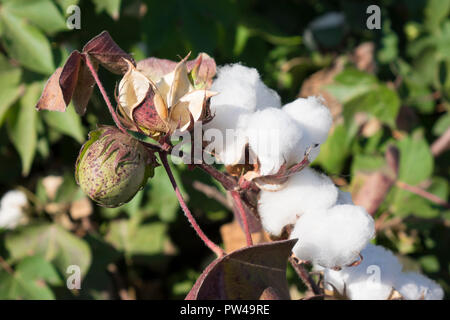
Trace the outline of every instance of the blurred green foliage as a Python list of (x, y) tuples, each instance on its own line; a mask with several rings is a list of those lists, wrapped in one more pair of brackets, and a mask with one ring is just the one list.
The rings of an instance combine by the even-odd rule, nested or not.
[[(0, 0), (0, 194), (18, 187), (26, 191), (30, 202), (27, 223), (12, 230), (0, 230), (0, 256), (11, 269), (0, 268), (0, 298), (17, 299), (89, 298), (98, 299), (119, 298), (119, 290), (125, 288), (129, 297), (183, 299), (202, 270), (213, 257), (196, 236), (183, 215), (162, 169), (132, 201), (120, 208), (110, 209), (95, 207), (88, 219), (80, 219), (69, 212), (83, 197), (73, 178), (74, 163), (81, 145), (97, 123), (112, 123), (99, 93), (95, 90), (86, 117), (80, 118), (71, 106), (66, 113), (35, 112), (34, 107), (50, 74), (63, 63), (72, 50), (81, 48), (90, 38), (107, 29), (116, 42), (137, 60), (152, 56), (176, 60), (191, 50), (194, 57), (202, 51), (215, 58), (218, 65), (240, 61), (259, 70), (265, 82), (280, 93), (285, 103), (297, 97), (304, 80), (317, 71), (333, 67), (336, 60), (343, 57), (344, 66), (325, 88), (342, 107), (340, 117), (314, 166), (319, 167), (351, 189), (356, 185), (359, 173), (372, 171), (385, 166), (384, 154), (388, 145), (396, 145), (400, 151), (399, 180), (412, 185), (418, 185), (447, 201), (449, 192), (449, 151), (434, 157), (429, 146), (450, 127), (450, 0), (377, 0), (382, 10), (382, 30), (367, 30), (366, 25), (368, 1), (344, 1), (168, 0), (164, 1), (142, 0)], [(409, 269), (420, 269), (442, 285), (448, 298), (450, 291), (450, 211), (407, 191), (393, 187), (376, 214), (402, 218), (402, 226), (380, 232), (376, 241), (407, 257)], [(227, 208), (195, 189), (191, 183), (198, 181), (214, 186), (214, 182), (202, 172), (190, 171), (183, 165), (173, 169), (191, 208), (208, 235), (215, 241), (221, 242), (219, 227), (233, 219)], [(359, 70), (349, 57), (358, 45), (368, 41), (375, 43), (374, 70)], [(67, 265), (80, 265), (83, 278), (81, 290), (68, 291), (65, 285)], [(66, 26), (67, 7), (77, 3), (81, 9), (81, 30), (68, 30)], [(377, 130), (364, 134), (357, 116), (362, 113), (379, 123)], [(49, 175), (61, 177), (62, 183), (54, 196), (49, 194), (43, 179)], [(100, 75), (111, 97), (118, 79), (101, 70)], [(304, 287), (290, 269), (287, 276), (294, 289), (302, 292)], [(337, 13), (339, 18), (320, 24), (311, 22), (331, 12)]]

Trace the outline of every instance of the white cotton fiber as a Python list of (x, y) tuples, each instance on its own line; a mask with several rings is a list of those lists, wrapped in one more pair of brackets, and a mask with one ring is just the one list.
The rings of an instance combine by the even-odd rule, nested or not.
[(27, 205), (27, 198), (25, 194), (21, 191), (17, 190), (7, 191), (0, 201), (0, 228), (9, 229), (14, 229), (20, 222), (24, 216), (23, 208)]
[(319, 210), (323, 210), (332, 206), (337, 201), (338, 190), (331, 180), (326, 175), (318, 173), (309, 167), (305, 167), (303, 170), (290, 177), (281, 190), (275, 192), (271, 191), (261, 190), (258, 205), (258, 210), (264, 230), (274, 235), (280, 235), (283, 227), (290, 224), (294, 224), (299, 217), (306, 212), (314, 213)]
[(267, 108), (251, 114), (248, 120), (247, 133), (250, 148), (258, 157), (260, 164), (260, 174), (265, 175), (276, 174), (284, 163), (290, 166), (297, 163), (303, 159), (306, 151), (306, 147), (303, 142), (303, 133), (299, 125), (280, 109), (272, 108)]
[(267, 107), (280, 108), (281, 108), (281, 99), (277, 92), (275, 90), (268, 88), (260, 79), (257, 83), (256, 88), (256, 95), (257, 101), (256, 103), (257, 109), (261, 110)]
[(213, 144), (208, 145), (206, 151), (213, 151), (209, 148), (215, 149), (217, 159), (220, 163), (224, 163), (226, 165), (232, 165), (237, 163), (244, 155), (244, 148), (248, 141), (245, 130), (247, 124), (247, 120), (250, 113), (248, 110), (238, 107), (230, 105), (221, 105), (215, 107), (214, 114), (214, 118), (208, 123), (203, 126), (204, 131), (204, 140), (210, 142), (214, 140)]
[(256, 96), (256, 89), (259, 79), (259, 75), (256, 69), (243, 66), (239, 64), (231, 64), (219, 68), (217, 77), (214, 81), (211, 88), (212, 91), (218, 92), (218, 94), (211, 98), (211, 109), (214, 109), (216, 105), (231, 105), (241, 107), (250, 111), (256, 110), (256, 105), (257, 101)]
[(332, 124), (332, 117), (330, 111), (324, 104), (324, 99), (312, 96), (307, 98), (300, 98), (286, 105), (281, 108), (286, 112), (300, 124), (305, 128), (309, 135), (313, 144), (322, 144), (326, 140)]
[(324, 270), (324, 282), (329, 290), (332, 288), (336, 290), (342, 295), (344, 295), (353, 300), (385, 300), (391, 295), (396, 279), (400, 276), (402, 267), (398, 260), (392, 252), (380, 246), (373, 245), (369, 243), (364, 250), (360, 251), (363, 258), (362, 262), (357, 266), (343, 268), (339, 271), (328, 269)]
[(395, 288), (405, 299), (410, 300), (442, 300), (444, 295), (443, 289), (435, 282), (421, 274), (413, 272), (403, 273), (396, 279)]
[(211, 109), (214, 109), (216, 105), (232, 105), (241, 107), (250, 111), (270, 107), (281, 108), (281, 100), (278, 94), (273, 90), (269, 88), (263, 83), (257, 70), (253, 68), (246, 67), (240, 64), (230, 64), (219, 68), (217, 77), (212, 84), (211, 90), (220, 93), (211, 98)]
[(364, 208), (352, 205), (337, 205), (325, 210), (318, 210), (314, 212), (309, 212), (303, 215), (296, 223), (290, 237), (299, 239), (293, 249), (294, 254), (300, 259), (310, 261), (328, 268), (345, 266), (351, 264), (359, 259), (359, 252), (366, 246), (368, 242), (374, 235), (374, 221)]

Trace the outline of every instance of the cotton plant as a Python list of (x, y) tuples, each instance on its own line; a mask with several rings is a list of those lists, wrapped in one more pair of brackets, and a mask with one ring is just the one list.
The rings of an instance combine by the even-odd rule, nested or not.
[[(351, 298), (385, 298), (394, 288), (407, 299), (440, 297), (439, 287), (420, 276), (401, 273), (397, 263), (381, 249), (368, 244), (374, 236), (374, 221), (364, 208), (354, 205), (349, 193), (339, 189), (328, 176), (308, 167), (320, 152), (320, 147), (326, 140), (332, 124), (332, 118), (324, 100), (319, 97), (299, 98), (283, 106), (279, 95), (264, 84), (258, 71), (238, 63), (219, 67), (216, 72), (215, 60), (204, 53), (189, 61), (189, 54), (178, 62), (152, 57), (137, 62), (117, 45), (106, 31), (86, 43), (82, 51), (73, 51), (63, 66), (57, 69), (48, 81), (36, 109), (64, 112), (71, 102), (80, 115), (84, 114), (94, 87), (98, 88), (114, 121), (114, 126), (98, 125), (96, 130), (91, 131), (77, 158), (75, 176), (80, 188), (101, 207), (119, 207), (134, 198), (162, 164), (186, 218), (202, 241), (217, 257), (204, 271), (188, 294), (187, 299), (245, 298), (250, 299), (274, 298), (289, 299), (285, 278), (275, 281), (269, 270), (285, 270), (288, 258), (311, 263), (322, 270), (325, 275), (327, 289), (336, 291)], [(194, 134), (197, 125), (202, 128), (200, 145), (204, 155), (209, 154), (226, 168), (222, 172), (205, 161), (189, 163), (191, 169), (200, 168), (220, 183), (230, 196), (236, 216), (246, 236), (246, 247), (228, 253), (206, 236), (188, 207), (173, 175), (168, 156), (176, 149), (172, 137), (173, 133)], [(380, 260), (388, 272), (382, 278), (382, 286), (371, 294), (372, 284), (366, 282), (363, 268)], [(116, 107), (110, 100), (97, 72), (100, 66), (119, 77), (115, 91)], [(2, 203), (0, 218), (4, 226), (14, 227), (16, 220), (5, 214), (14, 205), (21, 209), (25, 201), (7, 202), (15, 197), (8, 196)], [(259, 227), (266, 231), (274, 241), (254, 245), (251, 232)], [(238, 272), (228, 264), (236, 259), (244, 262)], [(219, 136), (226, 139), (220, 143), (210, 142)], [(225, 282), (225, 286), (217, 286), (217, 281)]]

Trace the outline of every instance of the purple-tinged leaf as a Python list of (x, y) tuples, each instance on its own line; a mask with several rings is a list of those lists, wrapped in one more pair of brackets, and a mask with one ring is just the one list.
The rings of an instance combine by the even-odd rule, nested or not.
[(118, 74), (124, 74), (128, 69), (128, 65), (124, 59), (130, 60), (134, 65), (135, 63), (134, 59), (128, 54), (120, 48), (107, 31), (103, 31), (102, 33), (92, 39), (85, 45), (82, 52), (87, 54), (95, 61), (100, 64), (108, 70), (113, 73)]
[(49, 79), (47, 82), (39, 100), (37, 103), (36, 108), (38, 111), (42, 110), (46, 110), (64, 112), (66, 109), (66, 104), (64, 100), (63, 93), (59, 85), (59, 79), (63, 68), (58, 68)]
[(227, 299), (238, 300), (252, 300), (264, 298), (290, 299), (286, 275), (287, 260), (291, 253), (292, 248), (298, 240), (294, 239), (260, 244), (237, 250), (214, 261), (208, 266), (197, 280), (190, 292), (186, 297), (187, 300)]

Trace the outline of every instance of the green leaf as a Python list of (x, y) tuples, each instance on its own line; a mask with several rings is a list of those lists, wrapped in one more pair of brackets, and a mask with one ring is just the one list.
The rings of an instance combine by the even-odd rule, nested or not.
[(18, 152), (21, 158), (22, 164), (22, 173), (24, 176), (28, 175), (35, 155), (37, 143), (37, 130), (36, 125), (37, 117), (37, 113), (34, 107), (36, 102), (38, 99), (42, 89), (42, 83), (36, 82), (27, 87), (25, 94), (20, 100), (20, 102), (15, 109), (14, 115), (8, 119), (9, 123), (8, 130), (10, 138)]
[(26, 19), (17, 17), (16, 15), (10, 12), (3, 5), (0, 9), (0, 21), (4, 30), (4, 33), (2, 37), (2, 42), (6, 50), (10, 56), (18, 61), (25, 67), (33, 71), (49, 75), (54, 71), (53, 57), (48, 39), (35, 27), (29, 24)]
[(438, 28), (441, 23), (447, 16), (450, 10), (450, 0), (428, 0), (426, 7), (424, 11), (425, 15), (425, 19), (424, 24), (428, 30), (433, 31)]
[(348, 129), (342, 124), (337, 126), (336, 126), (326, 141), (321, 147), (321, 150), (316, 160), (319, 163), (330, 173), (336, 174), (341, 171), (350, 152), (350, 147), (352, 142), (355, 135), (355, 131), (353, 127)]
[(166, 236), (167, 226), (162, 223), (152, 223), (141, 225), (137, 224), (134, 220), (126, 220), (122, 219), (122, 220), (113, 221), (110, 225), (110, 227), (105, 239), (117, 249), (122, 251), (129, 256), (134, 255), (153, 255), (161, 253), (163, 251), (163, 247)]
[(20, 272), (24, 277), (37, 280), (41, 279), (52, 285), (58, 286), (64, 284), (60, 276), (54, 266), (49, 262), (39, 255), (34, 256), (26, 257), (18, 264), (16, 268), (16, 272)]
[(386, 164), (385, 160), (382, 156), (378, 156), (361, 154), (358, 154), (354, 156), (352, 163), (351, 169), (352, 175), (354, 175), (358, 172), (371, 172), (381, 168), (382, 167)]
[(28, 21), (44, 31), (51, 34), (59, 31), (66, 30), (66, 25), (65, 20), (56, 6), (51, 0), (36, 0), (32, 1), (26, 0), (16, 0), (5, 3), (5, 8), (9, 13), (21, 18), (26, 18)]
[[(155, 170), (154, 177), (149, 180), (150, 192), (150, 200), (146, 209), (152, 212), (156, 212), (161, 220), (167, 222), (174, 221), (179, 208), (179, 204), (172, 186), (163, 168), (159, 168)], [(177, 169), (173, 166), (171, 166), (175, 178), (183, 196), (187, 195), (182, 186), (181, 180)]]
[[(438, 206), (426, 199), (410, 192), (406, 190), (395, 188), (392, 192), (393, 196), (389, 196), (388, 200), (391, 204), (390, 209), (392, 211), (398, 216), (404, 217), (411, 214), (421, 218), (427, 219), (439, 217), (442, 211), (442, 207)], [(425, 190), (445, 200), (446, 200), (448, 195), (448, 182), (443, 178), (436, 177), (432, 179), (432, 184)]]
[(384, 123), (394, 127), (396, 118), (400, 107), (400, 100), (396, 92), (383, 85), (379, 85), (377, 88), (354, 98), (343, 105), (343, 112), (346, 122), (351, 122), (354, 115), (358, 112), (366, 112), (374, 116)]
[(74, 107), (69, 107), (63, 112), (43, 111), (44, 117), (47, 124), (56, 130), (75, 139), (77, 142), (82, 143), (86, 139), (85, 134), (85, 130), (82, 124), (80, 116), (76, 112)]
[(103, 11), (104, 9), (114, 20), (118, 20), (120, 12), (121, 0), (92, 0), (94, 3), (96, 7), (96, 12), (98, 13)]
[(53, 293), (48, 287), (45, 283), (28, 278), (25, 274), (21, 273), (16, 273), (12, 275), (6, 272), (0, 272), (0, 297), (3, 299), (7, 299), (16, 300), (20, 299), (41, 300), (51, 300), (55, 298)]
[(415, 185), (430, 177), (433, 171), (433, 157), (431, 153), (430, 148), (426, 140), (420, 134), (416, 133), (411, 136), (406, 137), (397, 144), (400, 152), (399, 171), (399, 180), (412, 185)]
[(449, 127), (450, 129), (450, 112), (447, 112), (439, 118), (434, 125), (432, 130), (434, 135), (439, 136), (443, 134)]
[(334, 83), (324, 87), (342, 103), (346, 102), (357, 96), (362, 94), (377, 86), (377, 79), (373, 75), (354, 69), (350, 68), (346, 69), (337, 75), (334, 79)]
[(67, 8), (72, 5), (78, 5), (79, 1), (80, 0), (56, 0), (56, 1), (65, 13), (67, 9)]
[(20, 86), (20, 81), (22, 73), (22, 70), (19, 68), (11, 66), (7, 59), (0, 53), (0, 127), (1, 127), (8, 111), (10, 106), (17, 100), (21, 92), (23, 87)]
[(16, 231), (7, 235), (5, 239), (5, 246), (9, 253), (11, 260), (16, 261), (24, 258), (28, 256), (38, 254), (44, 257), (48, 261), (52, 262), (62, 274), (66, 274), (67, 267), (71, 265), (76, 265), (80, 267), (82, 276), (86, 274), (91, 262), (91, 252), (89, 247), (86, 242), (56, 224), (50, 223), (43, 223), (41, 224), (30, 225)]

